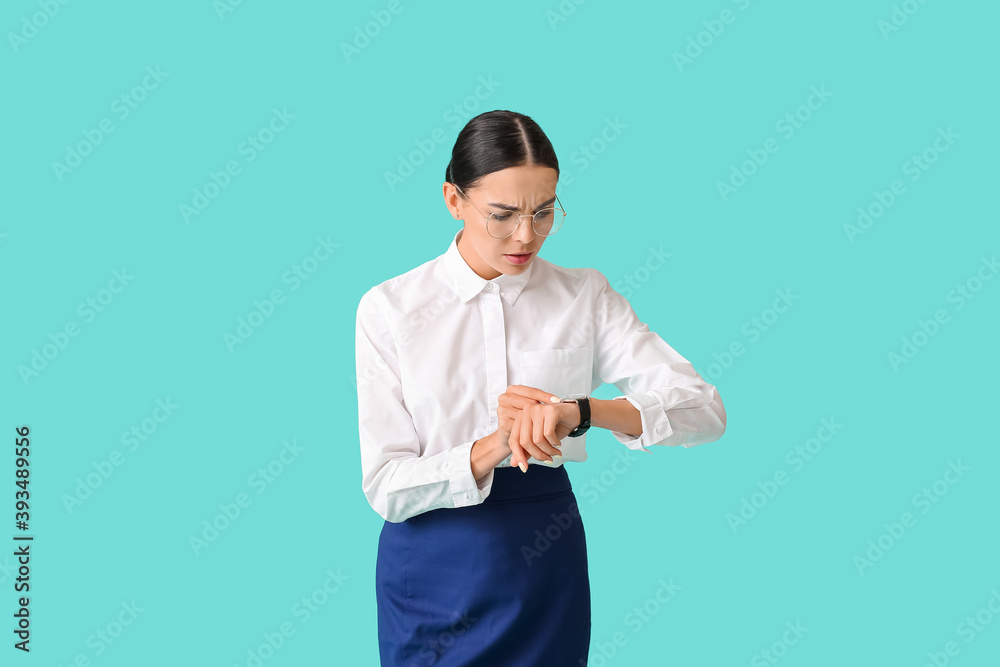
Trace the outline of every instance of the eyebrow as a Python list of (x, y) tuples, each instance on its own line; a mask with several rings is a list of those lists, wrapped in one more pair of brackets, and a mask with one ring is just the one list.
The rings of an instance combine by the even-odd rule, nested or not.
[[(487, 205), (497, 208), (510, 211), (516, 212), (520, 211), (518, 207), (505, 204), (491, 202)], [(535, 209), (536, 212), (541, 209), (555, 202), (555, 196), (544, 202)]]

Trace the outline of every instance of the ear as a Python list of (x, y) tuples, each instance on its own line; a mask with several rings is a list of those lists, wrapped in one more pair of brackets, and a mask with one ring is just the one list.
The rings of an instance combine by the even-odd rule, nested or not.
[(449, 211), (456, 220), (463, 220), (462, 201), (454, 185), (446, 181), (443, 185), (443, 196), (445, 204)]

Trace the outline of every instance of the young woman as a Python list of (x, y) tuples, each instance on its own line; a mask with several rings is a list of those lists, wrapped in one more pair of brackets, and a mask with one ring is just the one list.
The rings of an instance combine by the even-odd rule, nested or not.
[[(585, 433), (591, 427), (608, 429), (625, 448), (647, 451), (650, 445), (691, 446), (716, 440), (725, 432), (726, 412), (716, 389), (697, 374), (692, 365), (638, 319), (630, 305), (595, 268), (563, 268), (538, 257), (545, 241), (562, 227), (565, 212), (555, 192), (560, 169), (551, 143), (532, 118), (510, 111), (490, 111), (471, 119), (457, 137), (442, 189), (447, 209), (462, 224), (445, 253), (367, 291), (358, 306), (356, 351), (363, 492), (374, 510), (385, 520), (378, 545), (376, 588), (379, 647), (383, 665), (578, 667), (587, 663), (591, 617), (586, 541), (579, 510), (563, 462), (586, 460)], [(608, 401), (589, 397), (603, 383), (614, 383), (624, 395)], [(611, 219), (586, 226), (593, 239), (618, 232)]]

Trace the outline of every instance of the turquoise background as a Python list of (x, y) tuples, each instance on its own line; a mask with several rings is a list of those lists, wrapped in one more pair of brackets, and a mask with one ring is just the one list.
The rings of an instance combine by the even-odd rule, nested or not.
[[(0, 557), (4, 665), (248, 665), (268, 634), (293, 629), (263, 665), (377, 665), (374, 564), (381, 524), (361, 493), (354, 358), (355, 311), (367, 288), (444, 253), (457, 228), (442, 202), (441, 188), (451, 147), (465, 121), (484, 110), (513, 109), (536, 119), (559, 154), (566, 227), (544, 247), (555, 264), (598, 268), (627, 295), (638, 315), (718, 387), (729, 416), (723, 439), (690, 449), (660, 448), (620, 474), (613, 465), (623, 448), (606, 430), (588, 437), (589, 461), (569, 465), (588, 534), (593, 601), (591, 665), (925, 665), (995, 665), (1000, 648), (998, 549), (996, 399), (999, 280), (978, 281), (1000, 248), (997, 212), (997, 4), (985, 2), (852, 2), (509, 3), (500, 6), (403, 0), (392, 15), (388, 3), (244, 2), (223, 12), (209, 1), (154, 4), (11, 1), (0, 11), (4, 133), (0, 257), (2, 328), (3, 519), (13, 537), (14, 427), (31, 427), (31, 653), (12, 648), (13, 556)], [(230, 347), (223, 337), (276, 289), (283, 299), (244, 342)], [(771, 138), (778, 150), (724, 198), (718, 185)], [(862, 234), (845, 231), (896, 179), (905, 190)], [(104, 121), (112, 130), (68, 173), (52, 166)], [(192, 537), (240, 497), (247, 505), (211, 543), (193, 549)], [(232, 160), (238, 170), (196, 216), (180, 211)], [(269, 125), (275, 109), (295, 116), (255, 155), (242, 143)], [(906, 363), (892, 364), (923, 321), (933, 331)], [(348, 58), (342, 51), (367, 25), (375, 36)], [(936, 160), (914, 181), (911, 159), (927, 150)], [(327, 260), (310, 264), (318, 237), (337, 246)], [(651, 246), (671, 255), (660, 271), (645, 269)], [(422, 145), (403, 178), (390, 186), (385, 178)], [(781, 289), (798, 298), (782, 313), (768, 312)], [(665, 605), (654, 600), (662, 580), (681, 587)], [(945, 153), (932, 153), (938, 130), (954, 133)], [(315, 271), (296, 283), (288, 272), (305, 263)], [(123, 433), (146, 426), (145, 441), (121, 441)], [(93, 472), (89, 497), (67, 502)], [(105, 299), (100, 312), (77, 308), (88, 299)], [(803, 120), (791, 133), (780, 119), (798, 113)], [(286, 440), (300, 449), (275, 465)], [(796, 447), (820, 449), (796, 464)], [(25, 375), (37, 350), (45, 367)], [(958, 285), (980, 290), (959, 302)], [(323, 600), (305, 615), (302, 597)], [(842, 425), (831, 439), (822, 419)], [(177, 405), (165, 419), (156, 401)]]

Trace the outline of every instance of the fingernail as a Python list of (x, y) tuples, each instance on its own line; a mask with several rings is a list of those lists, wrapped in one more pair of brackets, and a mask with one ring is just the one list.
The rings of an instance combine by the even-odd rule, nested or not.
[(561, 399), (559, 397), (555, 396), (550, 396), (550, 401), (554, 403), (556, 403), (560, 402)]
[(554, 457), (555, 458), (561, 459), (562, 457), (562, 455), (560, 454), (555, 454)]
[(526, 473), (527, 469), (527, 465), (523, 462), (519, 462), (517, 466), (521, 469), (522, 473)]

